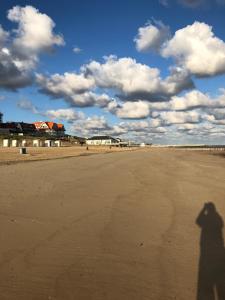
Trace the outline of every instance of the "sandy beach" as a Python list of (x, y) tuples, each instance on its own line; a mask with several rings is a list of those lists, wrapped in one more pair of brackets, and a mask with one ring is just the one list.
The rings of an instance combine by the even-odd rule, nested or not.
[(94, 154), (108, 153), (126, 151), (134, 150), (138, 149), (134, 147), (132, 148), (126, 147), (122, 148), (118, 147), (96, 146), (88, 146), (88, 150), (86, 146), (75, 146), (71, 147), (26, 147), (26, 154), (21, 156), (20, 152), (20, 148), (16, 147), (15, 148), (11, 147), (0, 147), (0, 165), (5, 164), (12, 164), (21, 162), (34, 161), (44, 160), (57, 159), (72, 157), (83, 156), (88, 156)]
[[(0, 208), (1, 233), (0, 238), (0, 300), (147, 300), (207, 300), (204, 289), (208, 283), (202, 272), (205, 263), (211, 264), (210, 258), (202, 261), (203, 245), (200, 241), (202, 227), (196, 224), (196, 220), (203, 207), (205, 202), (213, 202), (221, 219), (225, 219), (225, 158), (196, 151), (191, 151), (164, 149), (141, 149), (137, 151), (131, 151), (56, 159), (6, 165), (0, 165)], [(216, 255), (213, 237), (210, 241), (211, 257)], [(220, 278), (225, 282), (225, 276), (220, 274)], [(220, 227), (222, 239), (224, 234)]]

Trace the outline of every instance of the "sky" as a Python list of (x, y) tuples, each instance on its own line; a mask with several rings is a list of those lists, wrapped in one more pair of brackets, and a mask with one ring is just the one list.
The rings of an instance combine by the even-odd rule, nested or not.
[(19, 121), (30, 122), (51, 120), (65, 125), (67, 133), (78, 136), (108, 135), (136, 141), (158, 144), (225, 144), (225, 0), (122, 0), (99, 0), (29, 1), (2, 0), (0, 8), (0, 110), (4, 115), (4, 121)]

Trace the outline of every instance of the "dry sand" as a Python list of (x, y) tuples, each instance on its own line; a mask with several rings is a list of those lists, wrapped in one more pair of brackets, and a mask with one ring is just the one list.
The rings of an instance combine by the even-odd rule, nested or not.
[[(195, 221), (205, 202), (213, 201), (221, 218), (225, 217), (225, 158), (204, 154), (200, 152), (163, 149), (144, 149), (137, 151), (123, 152), (45, 161), (0, 166), (0, 220), (1, 224), (0, 245), (0, 300), (7, 300), (127, 300), (195, 300), (199, 288), (198, 279), (200, 250), (200, 230)], [(217, 299), (199, 296), (197, 300)]]
[(16, 148), (8, 147), (4, 148), (0, 147), (0, 164), (10, 164), (20, 162), (32, 161), (53, 159), (71, 157), (90, 155), (94, 154), (103, 153), (119, 152), (124, 151), (134, 150), (137, 148), (124, 148), (101, 146), (88, 146), (88, 151), (85, 145), (84, 146), (62, 147), (27, 147), (27, 155), (20, 155), (20, 148), (14, 147)]

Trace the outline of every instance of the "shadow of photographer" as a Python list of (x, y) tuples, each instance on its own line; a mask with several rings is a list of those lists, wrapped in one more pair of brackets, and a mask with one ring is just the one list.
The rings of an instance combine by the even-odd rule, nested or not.
[(216, 210), (216, 206), (210, 202), (205, 204), (203, 208), (199, 214), (196, 220), (197, 225), (201, 228), (200, 247), (199, 271), (198, 274), (197, 300), (225, 300), (225, 252), (223, 236), (223, 228), (224, 224), (222, 218)]

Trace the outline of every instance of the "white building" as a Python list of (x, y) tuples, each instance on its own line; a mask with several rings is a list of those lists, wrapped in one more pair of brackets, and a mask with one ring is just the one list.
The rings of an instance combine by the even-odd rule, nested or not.
[(94, 136), (92, 137), (88, 139), (87, 138), (86, 144), (89, 145), (102, 145), (107, 146), (105, 145), (112, 146), (119, 146), (119, 144), (120, 144), (118, 140), (112, 137), (108, 136)]

